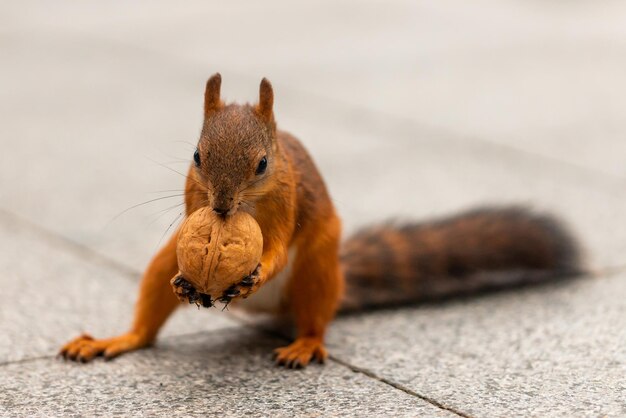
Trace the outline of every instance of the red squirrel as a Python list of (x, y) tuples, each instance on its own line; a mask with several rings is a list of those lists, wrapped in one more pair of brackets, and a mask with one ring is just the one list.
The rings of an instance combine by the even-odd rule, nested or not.
[[(291, 134), (277, 129), (273, 112), (274, 92), (269, 80), (261, 80), (258, 104), (226, 104), (220, 99), (221, 75), (215, 74), (207, 81), (204, 100), (204, 123), (187, 177), (185, 191), (186, 215), (206, 205), (225, 218), (239, 211), (248, 211), (260, 225), (264, 240), (260, 266), (254, 273), (254, 288), (245, 300), (235, 297), (232, 302), (246, 309), (289, 314), (295, 323), (298, 335), (293, 343), (275, 350), (276, 363), (288, 367), (304, 367), (314, 360), (321, 363), (329, 356), (323, 342), (326, 330), (338, 310), (354, 310), (411, 303), (439, 297), (560, 277), (581, 271), (577, 242), (556, 219), (521, 208), (492, 208), (478, 209), (449, 218), (427, 223), (398, 225), (388, 224), (366, 228), (341, 244), (341, 223), (320, 173), (302, 144)], [(65, 358), (85, 362), (103, 354), (107, 358), (150, 345), (167, 319), (180, 304), (169, 283), (178, 271), (176, 252), (177, 232), (148, 265), (141, 283), (132, 326), (127, 333), (109, 339), (97, 339), (85, 334), (66, 344), (60, 352)]]

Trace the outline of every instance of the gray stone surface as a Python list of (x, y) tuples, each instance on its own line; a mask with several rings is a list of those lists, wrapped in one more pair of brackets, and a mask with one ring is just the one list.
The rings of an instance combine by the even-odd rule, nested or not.
[(313, 366), (301, 371), (293, 371), (272, 367), (271, 350), (285, 341), (268, 338), (256, 332), (241, 329), (215, 331), (181, 339), (167, 338), (156, 348), (122, 357), (111, 363), (99, 362), (83, 365), (51, 359), (45, 359), (0, 366), (0, 414), (15, 416), (130, 416), (241, 416), (245, 415), (290, 417), (295, 416), (425, 416), (450, 417), (455, 415), (364, 375), (332, 362), (323, 367)]
[[(362, 225), (394, 217), (405, 220), (439, 217), (467, 208), (488, 204), (500, 205), (521, 204), (538, 210), (551, 212), (563, 219), (580, 239), (587, 253), (590, 266), (596, 269), (625, 265), (623, 255), (626, 251), (626, 234), (618, 227), (626, 210), (626, 189), (617, 183), (608, 182), (566, 165), (472, 142), (441, 137), (429, 131), (423, 136), (415, 135), (409, 127), (380, 120), (376, 125), (371, 119), (368, 127), (358, 126), (352, 129), (351, 149), (343, 145), (347, 152), (331, 155), (332, 141), (337, 143), (350, 136), (349, 131), (340, 127), (323, 136), (329, 143), (322, 145), (311, 139), (310, 145), (315, 155), (321, 155), (320, 164), (325, 172), (337, 206), (342, 216), (348, 233)], [(394, 139), (386, 142), (382, 139), (385, 133)], [(359, 151), (360, 140), (367, 144)], [(352, 155), (348, 160), (343, 159), (341, 155)]]
[(520, 291), (495, 294), (473, 299), (344, 318), (337, 321), (329, 337), (329, 348), (336, 357), (408, 387), (418, 393), (474, 416), (623, 416), (626, 412), (626, 273), (608, 277), (586, 278), (573, 282)]
[[(34, 357), (55, 355), (62, 344), (86, 331), (99, 338), (116, 335), (126, 331), (130, 325), (137, 287), (136, 280), (125, 273), (89, 259), (85, 259), (63, 245), (60, 241), (53, 242), (12, 219), (0, 215), (0, 267), (4, 273), (0, 276), (0, 363), (23, 360)], [(187, 309), (179, 309), (165, 327), (161, 335), (179, 335), (202, 330), (211, 330), (238, 326), (224, 311)]]
[[(276, 84), (278, 123), (302, 137), (323, 169), (347, 226), (398, 214), (417, 216), (440, 214), (478, 203), (519, 201), (560, 212), (582, 233), (597, 267), (617, 264), (626, 244), (612, 226), (624, 206), (623, 122), (626, 118), (621, 70), (622, 45), (612, 42), (622, 34), (626, 12), (621, 4), (531, 7), (512, 1), (492, 4), (487, 8), (462, 8), (463, 14), (450, 14), (459, 4), (423, 1), (388, 4), (382, 14), (378, 4), (366, 4), (356, 9), (353, 3), (289, 8), (272, 18), (281, 23), (262, 36), (272, 48), (264, 49), (245, 37), (222, 41), (223, 35), (234, 30), (230, 16), (247, 29), (274, 27), (258, 17), (259, 4), (210, 6), (197, 2), (187, 10), (165, 13), (168, 2), (130, 7), (120, 16), (118, 4), (61, 7), (56, 11), (64, 19), (50, 19), (42, 2), (27, 2), (18, 9), (6, 5), (3, 53), (10, 64), (1, 69), (0, 85), (5, 93), (0, 109), (11, 116), (0, 128), (2, 138), (19, 138), (0, 159), (0, 187), (8, 207), (58, 232), (138, 268), (142, 268), (179, 212), (177, 196), (133, 209), (111, 222), (115, 215), (140, 202), (175, 194), (182, 186), (182, 177), (171, 170), (184, 171), (200, 126), (201, 89), (208, 74), (219, 69), (224, 75), (224, 94), (229, 99), (252, 100), (260, 77), (268, 74)], [(329, 30), (294, 47), (284, 30), (301, 34), (323, 21)], [(37, 211), (37, 199), (50, 195), (47, 212)], [(21, 171), (21, 164), (38, 155), (34, 169)], [(346, 15), (351, 15), (351, 28), (340, 31)], [(368, 27), (367, 40), (354, 35)], [(594, 54), (574, 66), (571, 60)], [(66, 205), (80, 196), (81, 205)], [(458, 34), (442, 28), (460, 27)], [(431, 32), (442, 24), (438, 37)], [(331, 38), (335, 48), (326, 48)], [(369, 160), (377, 152), (373, 167)]]
[[(170, 0), (54, 2), (31, 0), (0, 3), (0, 115), (0, 266), (4, 268), (0, 289), (0, 415), (96, 414), (193, 415), (215, 414), (292, 415), (436, 415), (442, 412), (416, 395), (474, 416), (626, 416), (625, 324), (626, 236), (623, 225), (626, 202), (624, 45), (626, 9), (623, 1), (587, 2), (533, 2), (481, 0), (467, 4), (446, 0), (290, 3), (281, 0), (211, 3), (193, 0), (181, 7)], [(181, 311), (167, 326), (157, 348), (136, 353), (112, 363), (81, 366), (51, 360), (59, 345), (84, 330), (107, 336), (127, 329), (138, 277), (178, 214), (184, 172), (200, 128), (202, 88), (209, 73), (222, 71), (226, 99), (254, 100), (259, 79), (267, 75), (275, 84), (278, 125), (300, 136), (319, 164), (349, 233), (360, 225), (385, 218), (424, 219), (481, 204), (521, 203), (560, 214), (581, 238), (597, 276), (574, 283), (340, 319), (329, 333), (329, 350), (343, 363), (372, 372), (369, 377), (334, 363), (294, 373), (267, 367), (268, 353), (277, 342), (242, 329), (236, 317), (214, 311)], [(170, 196), (115, 216), (133, 205)], [(378, 379), (407, 388), (403, 392)]]
[(119, 2), (96, 3), (86, 1), (82, 7), (59, 7), (56, 12), (65, 19), (49, 19), (49, 12), (42, 2), (29, 2), (19, 10), (7, 8), (4, 27), (69, 36), (76, 34), (110, 42), (112, 49), (152, 53), (156, 56), (175, 56), (178, 63), (211, 68), (219, 67), (222, 71), (257, 78), (260, 73), (270, 75), (282, 85), (311, 95), (390, 115), (400, 116), (463, 138), (468, 136), (565, 161), (625, 179), (626, 169), (620, 157), (626, 152), (620, 133), (624, 131), (625, 87), (621, 75), (624, 62), (626, 6), (620, 1), (536, 4), (517, 1), (483, 1), (466, 5), (455, 1), (407, 0), (381, 6), (379, 2), (318, 2), (308, 5), (291, 5), (279, 0), (257, 4), (253, 2), (219, 5), (196, 2), (187, 9), (169, 10), (167, 2), (140, 2), (131, 7), (125, 4), (121, 15)]
[[(11, 41), (3, 48), (4, 56), (13, 64), (2, 68), (2, 88), (7, 94), (0, 104), (3, 114), (15, 113), (0, 129), (3, 141), (11, 142), (10, 150), (0, 157), (0, 187), (3, 205), (54, 231), (112, 256), (138, 269), (143, 268), (158, 246), (166, 230), (182, 209), (180, 193), (184, 183), (183, 177), (172, 170), (184, 172), (186, 167), (175, 159), (189, 156), (195, 147), (183, 141), (194, 141), (200, 126), (201, 84), (181, 88), (181, 77), (169, 78), (167, 69), (151, 70), (158, 63), (146, 61), (146, 55), (120, 51), (101, 44), (101, 48), (86, 40), (51, 37), (44, 33), (36, 34), (13, 32), (7, 37)], [(133, 209), (117, 218), (118, 214), (136, 204), (165, 196), (176, 196)], [(47, 210), (42, 210), (38, 203), (44, 196)], [(182, 106), (181, 94), (192, 99)], [(34, 69), (33, 61), (40, 64)]]

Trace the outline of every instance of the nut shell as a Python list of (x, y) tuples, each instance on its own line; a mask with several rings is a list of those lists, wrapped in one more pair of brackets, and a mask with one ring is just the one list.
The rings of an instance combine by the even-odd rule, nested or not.
[(177, 245), (177, 254), (179, 270), (188, 281), (200, 292), (210, 295), (215, 298), (222, 294), (228, 287), (239, 282), (255, 270), (261, 259), (263, 248), (263, 239), (260, 227), (254, 218), (248, 213), (239, 211), (225, 219), (218, 216), (208, 207), (203, 207), (192, 213), (183, 224), (179, 233)]

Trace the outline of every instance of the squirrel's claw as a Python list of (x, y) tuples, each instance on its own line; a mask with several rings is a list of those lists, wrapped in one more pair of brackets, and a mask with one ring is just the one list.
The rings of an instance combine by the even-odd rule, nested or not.
[(239, 283), (233, 285), (226, 289), (222, 295), (218, 300), (224, 303), (228, 303), (233, 299), (238, 297), (247, 298), (251, 294), (255, 292), (261, 284), (261, 264), (258, 264), (255, 270), (247, 276), (242, 279)]
[(203, 307), (208, 308), (213, 306), (213, 301), (209, 295), (198, 292), (191, 283), (186, 280), (182, 275), (179, 275), (170, 282), (178, 299), (183, 302), (187, 302), (190, 304), (194, 304), (199, 307)]
[(295, 368), (297, 369), (306, 367), (312, 360), (314, 360), (321, 364), (324, 363), (328, 355), (323, 343), (321, 339), (315, 338), (300, 338), (288, 346), (276, 349), (274, 352), (275, 360), (275, 365), (290, 368)]
[(214, 302), (217, 301), (227, 304), (232, 300), (239, 297), (246, 298), (257, 290), (261, 283), (261, 278), (260, 273), (261, 265), (259, 264), (255, 270), (250, 274), (242, 279), (239, 283), (233, 285), (226, 289), (221, 296), (213, 300), (210, 295), (198, 292), (189, 281), (188, 281), (181, 275), (174, 277), (170, 282), (178, 299), (183, 302), (186, 302), (207, 308), (214, 306)]
[(114, 338), (106, 339), (94, 339), (91, 335), (85, 334), (69, 342), (60, 350), (59, 355), (66, 360), (74, 361), (84, 363), (88, 362), (99, 356), (103, 356), (107, 360), (116, 356), (124, 352), (134, 350), (145, 346), (151, 342), (143, 336), (131, 332)]
[(240, 283), (240, 285), (246, 287), (250, 287), (254, 285), (254, 280), (252, 277), (248, 276), (246, 276)]

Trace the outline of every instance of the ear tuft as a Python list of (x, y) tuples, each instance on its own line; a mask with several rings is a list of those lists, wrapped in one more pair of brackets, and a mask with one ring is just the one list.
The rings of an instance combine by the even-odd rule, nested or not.
[(219, 109), (222, 104), (220, 99), (221, 79), (221, 75), (218, 73), (216, 73), (210, 77), (206, 84), (204, 108), (205, 112), (205, 116), (207, 116), (214, 111)]
[(273, 104), (274, 98), (273, 89), (271, 83), (265, 78), (263, 78), (260, 84), (259, 95), (259, 102), (256, 108), (259, 115), (268, 122), (273, 121)]

